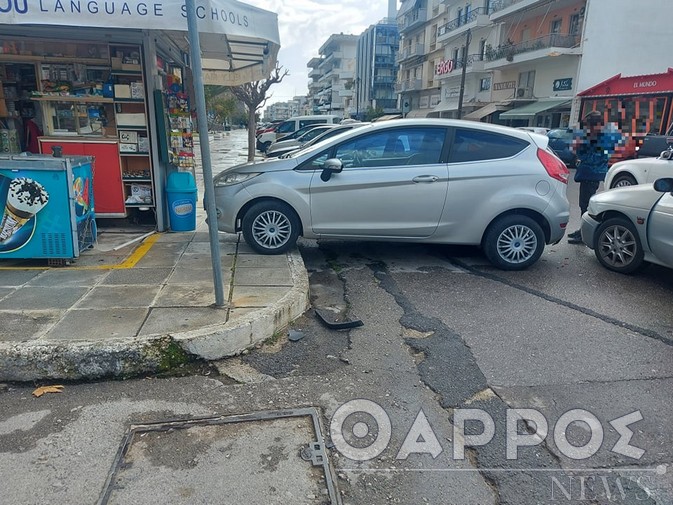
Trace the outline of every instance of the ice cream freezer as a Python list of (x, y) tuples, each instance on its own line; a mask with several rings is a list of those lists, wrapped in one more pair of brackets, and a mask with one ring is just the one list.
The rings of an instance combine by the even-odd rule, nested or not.
[(82, 251), (93, 246), (96, 240), (96, 229), (93, 190), (92, 157), (78, 156), (57, 158), (50, 155), (0, 155), (0, 261), (4, 258), (26, 258), (69, 259), (78, 257)]

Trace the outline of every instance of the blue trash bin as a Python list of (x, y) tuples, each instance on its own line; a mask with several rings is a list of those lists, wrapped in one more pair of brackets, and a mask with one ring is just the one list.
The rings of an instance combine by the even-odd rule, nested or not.
[(168, 175), (166, 189), (170, 227), (172, 232), (193, 231), (196, 229), (196, 212), (197, 190), (195, 179), (191, 172), (172, 172)]

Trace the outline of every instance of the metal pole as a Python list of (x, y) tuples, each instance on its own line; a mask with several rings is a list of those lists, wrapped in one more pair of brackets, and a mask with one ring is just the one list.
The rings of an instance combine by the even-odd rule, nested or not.
[(208, 133), (205, 94), (202, 73), (202, 64), (195, 4), (195, 0), (186, 0), (187, 19), (191, 61), (197, 110), (198, 127), (204, 180), (206, 211), (207, 215), (215, 295), (215, 305), (220, 308), (225, 305), (220, 250), (218, 235), (216, 206), (212, 172), (210, 147)]
[(469, 50), (469, 45), (471, 41), (471, 29), (468, 29), (466, 33), (466, 43), (464, 47), (464, 51), (462, 57), (462, 64), (461, 81), (459, 97), (458, 108), (458, 119), (462, 119), (462, 114), (464, 93), (466, 73), (468, 52)]

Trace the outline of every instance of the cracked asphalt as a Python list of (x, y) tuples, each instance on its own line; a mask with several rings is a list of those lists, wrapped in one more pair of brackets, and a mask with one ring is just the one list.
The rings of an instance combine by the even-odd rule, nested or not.
[[(183, 371), (184, 377), (146, 377), (120, 381), (65, 385), (64, 393), (30, 397), (34, 385), (10, 384), (0, 388), (0, 504), (87, 504), (99, 502), (129, 424), (311, 407), (318, 408), (340, 498), (344, 504), (585, 504), (673, 504), (673, 346), (673, 271), (652, 266), (637, 276), (621, 276), (602, 269), (588, 249), (563, 243), (548, 247), (539, 263), (525, 272), (502, 272), (492, 269), (480, 253), (472, 248), (364, 242), (301, 241), (300, 248), (309, 272), (312, 305), (337, 321), (362, 320), (363, 326), (343, 331), (328, 330), (311, 310), (291, 325), (300, 338), (291, 342), (283, 333), (245, 356), (212, 364), (200, 363)], [(295, 449), (301, 434), (285, 435), (281, 426), (264, 435), (247, 436), (261, 445), (258, 455), (233, 432), (222, 443), (210, 429), (195, 437), (152, 435), (130, 454), (141, 459), (126, 461), (128, 487), (116, 484), (143, 503), (327, 503), (317, 491), (326, 479), (314, 470), (306, 474), (314, 482), (299, 493), (287, 481), (305, 468)], [(390, 432), (374, 412), (357, 412), (345, 418), (341, 431), (346, 447), (330, 432), (330, 421), (339, 408), (357, 398), (377, 403), (390, 421)], [(546, 419), (547, 437), (533, 438), (539, 420), (523, 419), (511, 409), (534, 409)], [(477, 408), (493, 420), (491, 441), (475, 444), (489, 424), (472, 419)], [(365, 461), (350, 457), (388, 435), (391, 440)], [(594, 420), (563, 425), (564, 414), (579, 409)], [(520, 445), (511, 459), (507, 454), (516, 437), (535, 445)], [(236, 466), (226, 464), (231, 447), (240, 447)], [(569, 448), (591, 447), (591, 456), (578, 458)], [(164, 479), (159, 487), (142, 484), (155, 473)], [(187, 471), (198, 469), (198, 486), (190, 486)], [(619, 420), (631, 415), (627, 438)], [(454, 452), (465, 442), (463, 458)], [(182, 482), (172, 495), (171, 482)]]

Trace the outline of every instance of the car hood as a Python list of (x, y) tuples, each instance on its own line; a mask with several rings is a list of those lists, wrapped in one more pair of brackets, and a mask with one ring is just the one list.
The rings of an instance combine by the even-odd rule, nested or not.
[(657, 158), (640, 158), (636, 159), (631, 159), (618, 162), (612, 165), (608, 172), (611, 173), (618, 171), (626, 167), (631, 167), (643, 169), (646, 169), (650, 167), (660, 166), (662, 165), (667, 166), (670, 164), (673, 170), (673, 163), (669, 160)]
[(648, 210), (661, 198), (662, 193), (655, 190), (652, 184), (645, 184), (641, 185), (612, 189), (595, 195), (591, 198), (590, 205), (590, 213), (597, 214), (606, 210), (622, 208), (630, 208)]
[(245, 173), (274, 172), (274, 171), (291, 170), (295, 168), (297, 164), (297, 160), (290, 158), (287, 159), (271, 158), (270, 159), (258, 160), (237, 165), (226, 169), (219, 173), (230, 173), (232, 172)]

